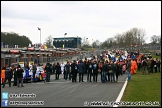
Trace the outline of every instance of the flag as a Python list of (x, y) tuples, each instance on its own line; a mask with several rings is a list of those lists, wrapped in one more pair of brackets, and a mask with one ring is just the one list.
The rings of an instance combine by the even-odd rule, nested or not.
[(39, 28), (38, 26), (38, 30), (42, 30)]
[(44, 47), (44, 49), (47, 49), (48, 48), (45, 44)]
[(67, 33), (66, 33), (63, 35), (67, 35)]

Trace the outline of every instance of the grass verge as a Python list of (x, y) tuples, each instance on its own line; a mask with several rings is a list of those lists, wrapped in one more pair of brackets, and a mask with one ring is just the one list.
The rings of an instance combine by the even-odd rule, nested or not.
[[(161, 72), (153, 73), (149, 75), (148, 74), (144, 75), (142, 75), (142, 71), (137, 71), (137, 73), (133, 75), (132, 74), (132, 78), (131, 81), (128, 82), (123, 96), (121, 100), (123, 102), (139, 102), (139, 103), (140, 104), (140, 102), (142, 102), (146, 103), (146, 104), (142, 104), (145, 105), (147, 104), (149, 107), (154, 106), (152, 107), (156, 107), (155, 102), (159, 103), (160, 105), (160, 106), (156, 105), (159, 107), (161, 106), (161, 76)], [(125, 107), (127, 106), (122, 106)], [(139, 106), (141, 106), (139, 105), (137, 105)]]

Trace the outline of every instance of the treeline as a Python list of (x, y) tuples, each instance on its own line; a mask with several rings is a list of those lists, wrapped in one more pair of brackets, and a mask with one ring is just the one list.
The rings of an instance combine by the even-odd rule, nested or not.
[(1, 44), (3, 41), (3, 45), (8, 45), (9, 48), (15, 47), (15, 45), (18, 45), (20, 47), (26, 47), (30, 44), (28, 43), (32, 44), (32, 41), (27, 37), (23, 35), (24, 36), (20, 36), (19, 34), (13, 32), (9, 33), (5, 32), (1, 32)]

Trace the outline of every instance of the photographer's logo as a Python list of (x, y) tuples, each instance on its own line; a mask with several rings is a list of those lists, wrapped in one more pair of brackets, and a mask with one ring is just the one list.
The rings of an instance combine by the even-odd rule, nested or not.
[(8, 92), (2, 92), (2, 99), (8, 99)]
[(2, 106), (8, 106), (8, 100), (2, 100)]

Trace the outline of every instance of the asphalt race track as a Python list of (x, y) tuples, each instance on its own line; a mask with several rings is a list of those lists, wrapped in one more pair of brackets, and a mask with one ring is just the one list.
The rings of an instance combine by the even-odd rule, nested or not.
[[(101, 83), (101, 76), (99, 73), (98, 78), (98, 82), (87, 82), (86, 78), (88, 77), (85, 74), (84, 78), (84, 82), (78, 82), (79, 77), (77, 75), (77, 82), (73, 82), (69, 80), (67, 80), (67, 81), (63, 79), (63, 75), (61, 73), (60, 78), (60, 80), (55, 80), (55, 76), (51, 74), (51, 83), (47, 83), (41, 82), (24, 84), (24, 87), (17, 88), (19, 87), (15, 86), (11, 86), (10, 88), (8, 84), (6, 84), (5, 88), (1, 88), (1, 93), (6, 92), (10, 95), (8, 99), (10, 104), (10, 102), (15, 101), (26, 101), (22, 103), (28, 103), (28, 105), (11, 105), (9, 104), (8, 107), (85, 107), (96, 105), (97, 107), (97, 104), (93, 104), (97, 102), (100, 104), (98, 104), (100, 107), (101, 103), (105, 105), (105, 107), (109, 107), (109, 105), (104, 104), (110, 102), (111, 102), (116, 100), (122, 88), (127, 77), (127, 74), (123, 74), (123, 76), (119, 76), (118, 82), (114, 82), (114, 83), (111, 82)], [(10, 98), (11, 94), (21, 94), (19, 93), (30, 94), (32, 93), (37, 97), (33, 98)], [(33, 103), (27, 102), (28, 101), (42, 102), (40, 103), (44, 105), (30, 105)]]

